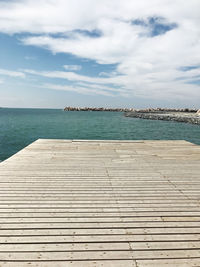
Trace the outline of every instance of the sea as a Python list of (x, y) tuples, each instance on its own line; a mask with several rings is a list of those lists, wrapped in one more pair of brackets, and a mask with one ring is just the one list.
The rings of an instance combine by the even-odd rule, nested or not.
[(107, 140), (185, 140), (200, 145), (200, 125), (172, 122), (166, 121), (146, 120), (134, 118), (129, 118), (124, 116), (123, 112), (74, 111), (64, 111), (60, 109), (32, 109), (0, 108), (0, 161), (3, 161), (39, 138), (62, 139), (78, 139)]

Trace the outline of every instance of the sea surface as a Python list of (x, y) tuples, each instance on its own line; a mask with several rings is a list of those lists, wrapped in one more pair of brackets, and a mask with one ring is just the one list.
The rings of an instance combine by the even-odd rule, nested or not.
[(165, 121), (146, 120), (124, 117), (122, 112), (90, 112), (66, 111), (55, 109), (22, 109), (0, 108), (0, 161), (4, 160), (39, 138), (64, 139), (91, 139), (124, 140), (186, 140), (200, 145), (200, 125), (196, 125)]

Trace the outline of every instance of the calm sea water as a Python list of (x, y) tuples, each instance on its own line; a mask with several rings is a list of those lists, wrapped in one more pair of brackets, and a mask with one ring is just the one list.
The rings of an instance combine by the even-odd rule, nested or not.
[(143, 139), (150, 140), (159, 140), (168, 139), (170, 140), (183, 139), (200, 145), (200, 126), (196, 125), (172, 122), (158, 121), (129, 118), (124, 117), (123, 113), (113, 112), (65, 112), (61, 110), (49, 109), (18, 109), (0, 108), (0, 160), (3, 160), (9, 157), (18, 151), (39, 138), (76, 139), (111, 139), (120, 140), (124, 139), (129, 140), (139, 140)]

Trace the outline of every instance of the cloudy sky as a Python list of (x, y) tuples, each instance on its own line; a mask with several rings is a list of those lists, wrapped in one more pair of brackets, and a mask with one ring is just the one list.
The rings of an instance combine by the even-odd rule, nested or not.
[(0, 106), (17, 107), (37, 107), (62, 108), (66, 106), (85, 106), (138, 107), (200, 107), (200, 0), (194, 0), (92, 0), (0, 0)]

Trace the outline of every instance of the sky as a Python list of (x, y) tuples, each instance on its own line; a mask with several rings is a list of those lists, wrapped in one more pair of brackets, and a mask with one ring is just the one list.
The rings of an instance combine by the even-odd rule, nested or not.
[(0, 0), (0, 107), (62, 108), (66, 106), (113, 107), (130, 107), (135, 108), (156, 107), (199, 108), (200, 102), (200, 0), (194, 0), (99, 0)]

